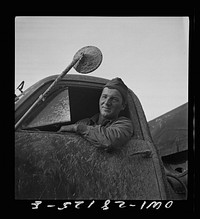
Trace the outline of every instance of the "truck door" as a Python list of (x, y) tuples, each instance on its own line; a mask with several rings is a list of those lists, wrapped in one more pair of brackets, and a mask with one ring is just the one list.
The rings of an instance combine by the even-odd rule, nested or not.
[[(92, 89), (86, 96), (84, 93), (84, 87), (78, 96), (70, 93), (70, 88), (65, 87), (53, 92), (45, 104), (40, 105), (24, 122), (20, 128), (15, 132), (15, 199), (22, 199), (106, 199), (153, 200), (165, 199), (162, 190), (163, 187), (158, 173), (159, 166), (156, 163), (157, 156), (149, 142), (138, 138), (136, 134), (130, 141), (119, 150), (107, 152), (107, 151), (93, 147), (90, 143), (80, 136), (73, 133), (58, 133), (57, 131), (61, 124), (68, 124), (73, 122), (86, 112), (88, 112), (88, 105), (82, 106), (85, 101), (89, 104), (94, 98), (96, 107), (89, 113), (94, 113), (98, 108), (98, 100), (99, 90)], [(140, 127), (135, 118), (135, 133), (139, 133), (138, 128)], [(132, 109), (130, 104), (129, 110)]]

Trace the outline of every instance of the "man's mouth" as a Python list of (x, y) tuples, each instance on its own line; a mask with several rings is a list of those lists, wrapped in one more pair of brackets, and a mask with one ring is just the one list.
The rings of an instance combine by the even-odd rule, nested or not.
[(106, 111), (110, 111), (112, 109), (104, 107), (103, 106), (103, 110)]

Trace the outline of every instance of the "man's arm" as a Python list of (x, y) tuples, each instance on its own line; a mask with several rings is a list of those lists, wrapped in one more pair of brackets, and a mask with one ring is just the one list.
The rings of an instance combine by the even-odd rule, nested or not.
[(92, 126), (90, 126), (82, 124), (78, 124), (76, 128), (76, 132), (80, 134), (94, 145), (94, 146), (99, 147), (107, 148), (116, 147), (122, 146), (127, 143), (130, 139), (133, 133), (133, 129), (132, 122), (128, 119), (124, 117), (117, 120), (118, 121), (112, 123), (109, 127), (105, 127), (100, 125)]
[(133, 133), (133, 126), (131, 120), (128, 119), (124, 117), (121, 117), (120, 119), (112, 123), (109, 127), (105, 127), (100, 125), (93, 126), (87, 125), (83, 123), (74, 124), (61, 127), (62, 128), (58, 131), (65, 132), (75, 132), (81, 135), (86, 139), (91, 142), (94, 146), (98, 147), (107, 148), (123, 146), (125, 144), (129, 141)]
[(77, 125), (80, 124), (89, 125), (90, 121), (90, 119), (88, 118), (81, 120), (74, 124), (62, 126), (58, 131), (59, 132), (77, 132)]

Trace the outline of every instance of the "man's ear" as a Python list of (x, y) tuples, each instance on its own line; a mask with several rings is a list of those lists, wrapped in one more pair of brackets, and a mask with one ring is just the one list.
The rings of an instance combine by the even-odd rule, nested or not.
[(122, 106), (122, 110), (124, 110), (125, 109), (127, 104), (125, 103), (123, 103)]

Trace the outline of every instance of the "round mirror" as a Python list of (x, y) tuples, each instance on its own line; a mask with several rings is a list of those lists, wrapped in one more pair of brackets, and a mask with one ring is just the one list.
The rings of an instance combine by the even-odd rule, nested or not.
[(74, 59), (77, 58), (83, 54), (83, 56), (74, 66), (74, 68), (77, 72), (85, 74), (89, 73), (93, 71), (98, 68), (102, 61), (102, 54), (100, 50), (96, 47), (92, 46), (87, 46), (82, 48), (74, 55)]

